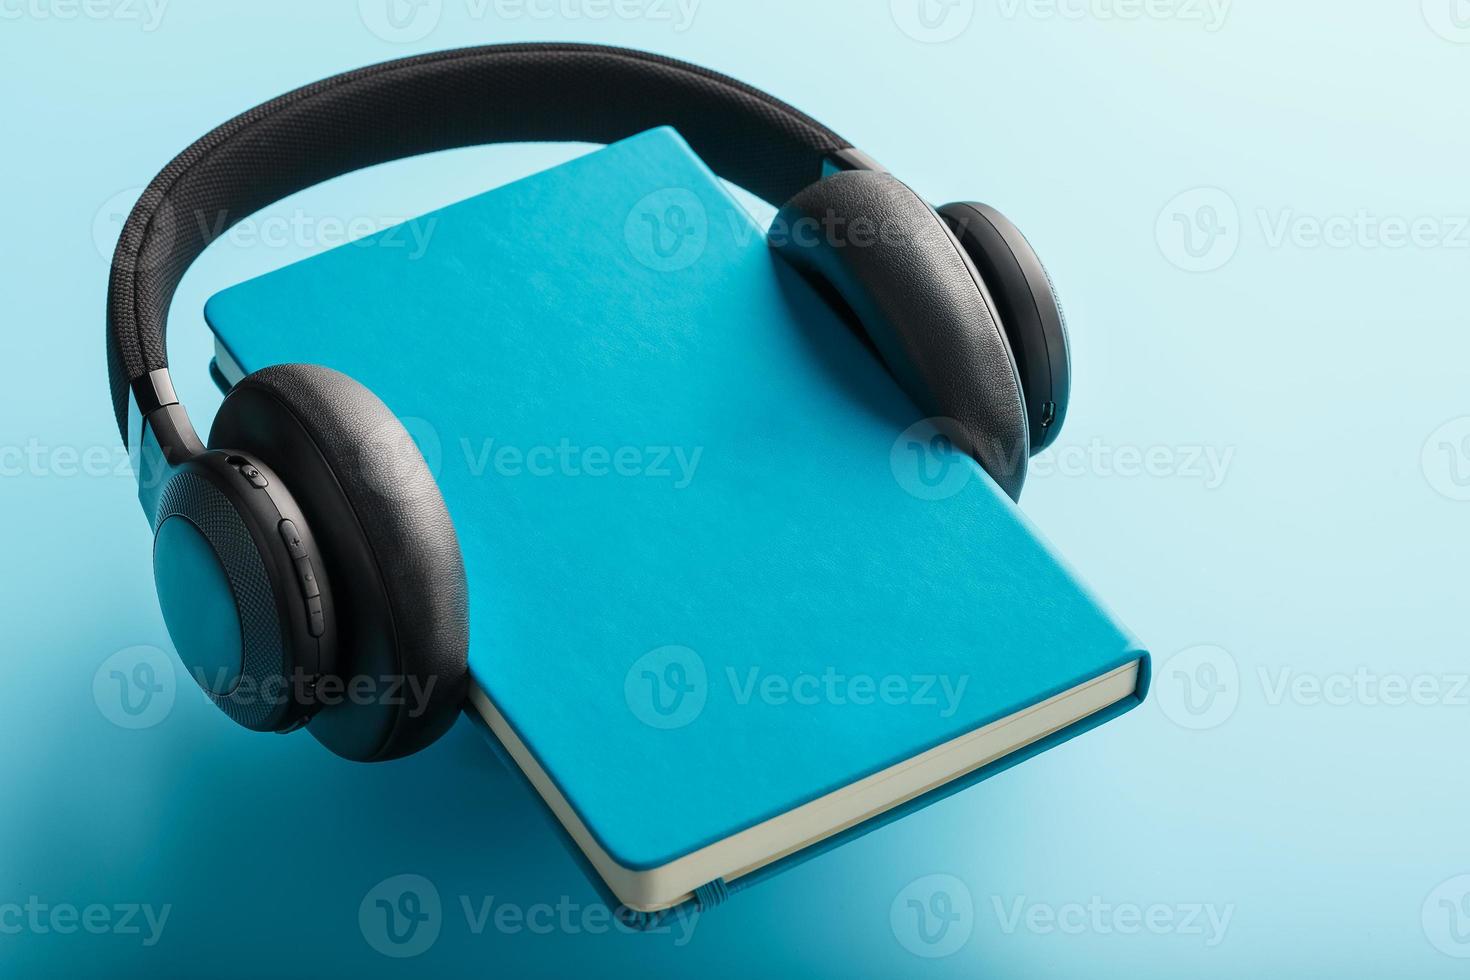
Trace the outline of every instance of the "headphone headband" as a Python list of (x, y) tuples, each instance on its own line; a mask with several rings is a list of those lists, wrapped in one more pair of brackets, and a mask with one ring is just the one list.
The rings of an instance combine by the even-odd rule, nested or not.
[(107, 335), (109, 377), (118, 426), (127, 443), (130, 391), (143, 415), (176, 401), (166, 370), (165, 329), (169, 304), (186, 270), (212, 240), (249, 215), (297, 191), (360, 168), (433, 151), (490, 143), (542, 141), (611, 142), (662, 124), (674, 125), (715, 172), (777, 206), (820, 177), (827, 161), (851, 145), (812, 118), (760, 90), (716, 72), (670, 58), (615, 47), (563, 44), (516, 44), (468, 48), (399, 59), (351, 71), (299, 88), (236, 116), (189, 146), (152, 180), (129, 215), (114, 254), (109, 281)]

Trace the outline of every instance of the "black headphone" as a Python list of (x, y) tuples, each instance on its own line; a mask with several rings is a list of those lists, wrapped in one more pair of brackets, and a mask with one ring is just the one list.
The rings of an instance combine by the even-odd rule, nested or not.
[(875, 236), (771, 235), (772, 247), (838, 299), (907, 393), (1014, 499), (1020, 495), (1028, 457), (1053, 441), (1065, 417), (1070, 372), (1063, 318), (1042, 263), (1012, 223), (984, 204), (951, 204), (936, 210), (818, 121), (750, 86), (698, 66), (632, 50), (567, 44), (517, 44), (439, 52), (366, 67), (305, 86), (238, 115), (185, 149), (149, 184), (127, 219), (112, 260), (107, 309), (107, 362), (117, 421), (139, 477), (141, 501), (155, 531), (155, 576), (164, 617), (180, 657), (210, 698), (238, 723), (260, 732), (306, 729), (341, 757), (370, 762), (400, 757), (427, 745), (450, 727), (466, 694), (468, 629), (465, 578), (457, 538), (437, 485), (399, 421), (367, 388), (329, 368), (288, 363), (256, 371), (228, 391), (205, 448), (175, 395), (167, 367), (164, 322), (183, 273), (211, 241), (246, 216), (292, 193), (355, 169), (422, 153), (485, 143), (528, 141), (611, 142), (659, 125), (672, 124), (716, 173), (781, 208), (777, 224), (879, 229)]

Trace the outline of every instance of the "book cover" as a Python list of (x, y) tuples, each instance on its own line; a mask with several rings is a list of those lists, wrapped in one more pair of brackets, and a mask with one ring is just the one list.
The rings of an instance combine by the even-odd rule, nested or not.
[[(459, 533), (469, 579), (472, 670), (482, 715), (486, 704), (572, 815), (558, 814), (585, 853), (600, 852), (631, 877), (607, 882), (633, 908), (650, 904), (628, 882), (1129, 664), (1140, 663), (1133, 696), (884, 813), (888, 820), (1134, 706), (1148, 685), (1147, 654), (973, 461), (953, 454), (835, 309), (767, 249), (763, 232), (674, 131), (660, 128), (416, 219), (420, 248), (391, 247), (392, 229), (219, 292), (205, 310), (231, 374), (289, 360), (327, 364), (366, 383), (406, 422), (438, 479)], [(751, 876), (842, 838), (826, 835), (742, 871)]]

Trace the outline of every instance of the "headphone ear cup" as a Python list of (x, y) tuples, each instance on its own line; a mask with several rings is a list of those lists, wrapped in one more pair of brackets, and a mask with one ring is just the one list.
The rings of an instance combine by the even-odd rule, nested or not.
[(1056, 440), (1065, 419), (1070, 391), (1070, 360), (1065, 318), (1052, 281), (1033, 248), (1015, 225), (996, 209), (980, 203), (962, 202), (942, 206), (937, 212), (954, 234), (990, 290), (1022, 379), (1029, 421), (1031, 453), (1039, 453)]
[(856, 317), (890, 371), (925, 413), (953, 420), (956, 440), (1011, 498), (1018, 498), (1025, 479), (1029, 447), (1024, 397), (1015, 362), (979, 274), (939, 216), (909, 188), (891, 174), (875, 171), (843, 171), (808, 186), (779, 211), (767, 239), (776, 252), (805, 274), (830, 287)]
[(339, 641), (335, 691), (318, 688), (319, 709), (306, 726), (332, 752), (357, 761), (384, 761), (417, 751), (443, 734), (456, 719), (467, 691), (468, 616), (465, 572), (453, 525), (432, 474), (402, 424), (370, 390), (340, 372), (314, 365), (290, 364), (268, 367), (246, 377), (227, 394), (212, 428), (209, 444), (252, 453), (284, 477), (310, 526), (333, 582)]

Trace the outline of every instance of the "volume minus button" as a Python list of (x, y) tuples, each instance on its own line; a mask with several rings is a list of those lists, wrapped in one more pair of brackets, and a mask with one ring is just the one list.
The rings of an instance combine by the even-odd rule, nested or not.
[(325, 631), (324, 611), (321, 598), (318, 596), (307, 598), (309, 631), (312, 636), (319, 637), (323, 635)]

